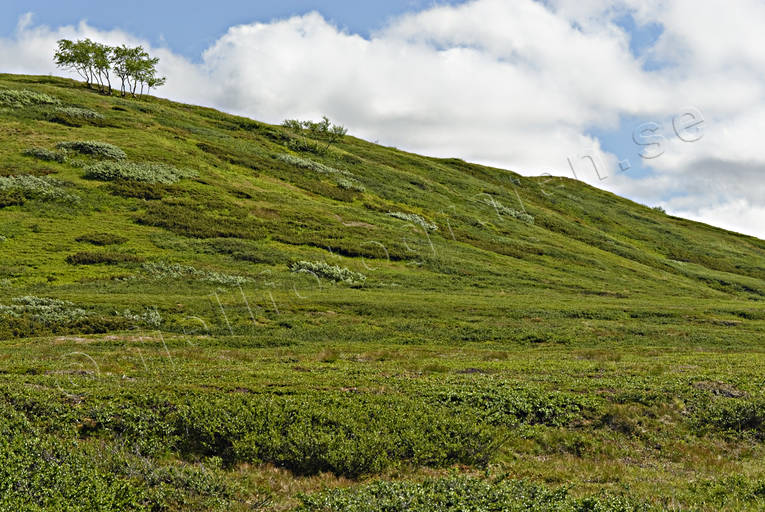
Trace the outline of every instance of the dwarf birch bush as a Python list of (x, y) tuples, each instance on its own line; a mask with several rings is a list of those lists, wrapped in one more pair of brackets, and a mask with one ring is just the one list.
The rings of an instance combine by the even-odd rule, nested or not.
[(427, 231), (434, 231), (438, 230), (438, 226), (428, 221), (421, 216), (416, 214), (412, 214), (401, 212), (389, 212), (388, 215), (395, 218), (413, 223), (414, 224), (420, 226)]
[(46, 201), (58, 201), (74, 203), (79, 202), (80, 198), (65, 191), (63, 183), (52, 178), (27, 175), (20, 175), (18, 176), (0, 177), (0, 192), (16, 192), (26, 199), (38, 199)]
[(160, 313), (154, 308), (148, 308), (142, 313), (132, 313), (130, 309), (125, 309), (122, 313), (123, 317), (130, 322), (148, 327), (157, 328), (161, 325), (162, 317)]
[(535, 220), (533, 216), (525, 212), (513, 209), (500, 204), (496, 204), (497, 210), (500, 215), (506, 215), (514, 218), (528, 224), (534, 224)]
[(359, 192), (363, 192), (366, 190), (363, 185), (355, 181), (344, 178), (340, 178), (336, 180), (336, 185), (342, 189), (349, 190)]
[(43, 298), (35, 296), (25, 296), (15, 298), (11, 300), (11, 305), (0, 305), (0, 316), (19, 318), (26, 316), (37, 322), (41, 323), (48, 326), (72, 324), (83, 319), (88, 316), (88, 312), (71, 302), (49, 298)]
[(61, 100), (46, 94), (28, 90), (19, 90), (5, 89), (0, 91), (0, 105), (19, 108), (36, 105), (59, 105)]
[(36, 147), (24, 149), (23, 154), (40, 160), (62, 163), (66, 161), (66, 151), (55, 151), (44, 148)]
[(343, 170), (337, 169), (315, 161), (287, 154), (278, 155), (279, 160), (294, 166), (301, 168), (308, 169), (321, 174), (332, 175), (341, 175), (350, 178), (354, 178), (353, 174)]
[(89, 120), (98, 120), (105, 119), (103, 115), (92, 110), (83, 108), (75, 107), (60, 107), (55, 110), (56, 113), (72, 118), (76, 119)]
[(196, 177), (198, 172), (187, 169), (179, 169), (165, 164), (155, 163), (109, 162), (100, 162), (86, 168), (84, 177), (104, 181), (116, 181), (120, 180), (159, 184), (174, 184), (184, 178)]
[(252, 281), (252, 279), (247, 277), (197, 269), (192, 266), (186, 266), (178, 264), (172, 264), (164, 262), (151, 262), (143, 265), (142, 267), (145, 272), (155, 279), (185, 279), (190, 278), (215, 284), (227, 286), (235, 286), (244, 284)]
[(70, 150), (82, 154), (94, 156), (94, 157), (117, 161), (125, 160), (128, 157), (122, 149), (112, 144), (96, 141), (72, 141), (68, 142), (62, 142), (57, 144), (58, 149)]
[(366, 275), (352, 271), (347, 268), (338, 266), (338, 265), (333, 266), (323, 262), (317, 262), (299, 261), (292, 264), (289, 269), (293, 272), (311, 274), (336, 282), (342, 282), (348, 284), (363, 284), (366, 279)]

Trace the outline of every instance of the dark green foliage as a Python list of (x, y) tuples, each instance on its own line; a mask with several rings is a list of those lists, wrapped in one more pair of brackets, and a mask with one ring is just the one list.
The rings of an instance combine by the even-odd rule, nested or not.
[(149, 200), (159, 200), (175, 190), (173, 186), (159, 183), (154, 183), (118, 180), (108, 184), (106, 190), (111, 194), (122, 197)]
[(113, 252), (80, 252), (67, 256), (66, 262), (73, 265), (87, 265), (98, 264), (117, 265), (125, 263), (135, 263), (144, 261), (144, 258), (134, 254)]
[(750, 434), (760, 439), (765, 439), (765, 397), (724, 396), (715, 398), (700, 399), (693, 402), (692, 406), (695, 412), (693, 419), (694, 426), (703, 432), (711, 430), (741, 434)]
[(230, 216), (215, 216), (208, 213), (201, 207), (192, 203), (181, 201), (170, 203), (151, 203), (147, 205), (146, 212), (137, 218), (138, 222), (145, 225), (162, 227), (181, 235), (197, 238), (229, 238), (258, 239), (263, 237), (263, 230), (254, 219)]
[(329, 491), (310, 496), (301, 496), (303, 503), (297, 510), (301, 512), (374, 512), (383, 510), (389, 512), (460, 512), (464, 511), (503, 512), (635, 512), (654, 510), (647, 505), (639, 504), (618, 496), (600, 496), (581, 498), (571, 497), (565, 488), (551, 489), (523, 481), (505, 480), (495, 483), (475, 478), (453, 478), (429, 479), (421, 483), (395, 482), (377, 482), (359, 489)]
[(121, 245), (128, 241), (128, 238), (111, 233), (92, 233), (77, 237), (76, 241), (90, 244), (98, 246), (117, 245)]
[(13, 206), (23, 205), (26, 200), (26, 198), (22, 190), (14, 188), (10, 189), (0, 190), (0, 208), (4, 207)]

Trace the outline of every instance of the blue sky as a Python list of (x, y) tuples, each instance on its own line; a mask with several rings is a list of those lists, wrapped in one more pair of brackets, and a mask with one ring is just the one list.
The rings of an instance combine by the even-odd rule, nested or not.
[(337, 26), (365, 36), (382, 26), (390, 17), (436, 5), (461, 3), (461, 1), (407, 0), (242, 0), (192, 1), (135, 0), (128, 2), (95, 1), (7, 0), (3, 2), (3, 15), (0, 19), (0, 34), (8, 36), (14, 31), (19, 17), (28, 12), (32, 12), (36, 23), (55, 26), (73, 24), (85, 19), (94, 27), (106, 30), (118, 27), (157, 46), (164, 45), (193, 60), (198, 60), (202, 52), (212, 44), (232, 26), (260, 21), (266, 22), (316, 10)]

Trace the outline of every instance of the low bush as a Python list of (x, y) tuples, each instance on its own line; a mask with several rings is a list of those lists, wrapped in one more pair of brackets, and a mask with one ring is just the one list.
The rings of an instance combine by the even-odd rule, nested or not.
[(67, 256), (66, 262), (73, 265), (84, 265), (99, 264), (116, 265), (126, 263), (136, 263), (144, 261), (144, 258), (134, 254), (111, 252), (80, 252)]
[(152, 277), (156, 279), (186, 279), (190, 278), (211, 283), (230, 286), (242, 285), (253, 280), (247, 277), (227, 274), (214, 271), (201, 270), (191, 266), (186, 266), (178, 264), (171, 264), (163, 262), (151, 262), (143, 265), (143, 270)]
[(352, 174), (346, 171), (334, 168), (315, 161), (287, 154), (282, 154), (277, 157), (281, 161), (300, 168), (308, 169), (321, 174), (332, 175), (339, 175), (353, 178)]
[(483, 426), (473, 417), (455, 417), (440, 410), (406, 399), (370, 395), (338, 396), (325, 393), (279, 396), (227, 396), (185, 393), (183, 397), (148, 397), (136, 400), (143, 403), (120, 403), (116, 400), (91, 408), (89, 415), (97, 426), (91, 434), (99, 435), (117, 432), (138, 452), (147, 455), (166, 453), (169, 448), (188, 460), (218, 457), (229, 467), (240, 463), (272, 464), (302, 475), (311, 475), (327, 472), (352, 478), (380, 472), (403, 463), (434, 467), (442, 467), (458, 464), (484, 466), (495, 456), (494, 443), (499, 434), (493, 429)]
[(363, 185), (355, 181), (344, 178), (340, 178), (336, 180), (336, 185), (342, 189), (349, 190), (362, 193), (366, 190)]
[(43, 298), (35, 296), (25, 296), (12, 299), (10, 305), (0, 305), (0, 316), (19, 318), (26, 316), (31, 320), (48, 326), (53, 325), (70, 324), (80, 320), (87, 316), (87, 311), (77, 306), (73, 302), (49, 298)]
[(633, 502), (621, 497), (604, 495), (580, 498), (571, 496), (566, 488), (551, 489), (521, 480), (505, 480), (493, 482), (472, 477), (450, 477), (446, 478), (431, 478), (421, 482), (400, 482), (380, 481), (358, 488), (329, 490), (310, 495), (300, 495), (302, 503), (294, 512), (375, 512), (379, 511), (400, 512), (456, 512), (460, 511), (505, 512), (546, 511), (565, 512), (643, 512), (651, 510), (647, 505)]
[(334, 282), (340, 282), (348, 284), (362, 284), (366, 281), (366, 276), (337, 265), (333, 266), (326, 263), (317, 261), (313, 262), (303, 261), (299, 261), (292, 264), (289, 269), (293, 272), (312, 274), (320, 278), (324, 278)]
[(176, 183), (184, 178), (196, 177), (198, 172), (186, 169), (181, 170), (165, 164), (153, 163), (111, 162), (101, 162), (85, 168), (85, 177), (103, 181), (127, 181), (169, 185)]
[(48, 120), (52, 122), (72, 127), (79, 127), (85, 124), (100, 126), (104, 126), (104, 116), (101, 114), (88, 109), (73, 107), (59, 107), (48, 114)]
[(59, 149), (70, 150), (82, 154), (105, 159), (117, 161), (125, 160), (127, 157), (126, 153), (120, 148), (112, 144), (96, 141), (72, 141), (58, 143), (56, 147)]
[(79, 202), (79, 197), (73, 194), (67, 192), (63, 183), (52, 178), (27, 175), (0, 177), (0, 198), (5, 197), (5, 202), (11, 201), (17, 204), (23, 203), (25, 199), (37, 199), (45, 201), (57, 201), (73, 203)]
[(210, 240), (205, 246), (211, 251), (218, 254), (225, 254), (236, 260), (275, 265), (285, 260), (288, 256), (285, 252), (268, 245), (248, 240), (244, 240), (228, 238)]
[(434, 231), (438, 230), (438, 226), (426, 220), (420, 215), (401, 212), (389, 212), (388, 215), (392, 217), (410, 222), (421, 227), (427, 231)]
[(0, 89), (0, 105), (18, 108), (23, 107), (37, 105), (60, 105), (60, 100), (52, 96), (43, 93), (27, 90)]
[(33, 157), (40, 160), (62, 163), (66, 161), (66, 151), (55, 151), (38, 147), (33, 147), (23, 150), (24, 155)]
[(101, 114), (96, 112), (89, 109), (82, 108), (76, 107), (58, 107), (54, 112), (71, 118), (87, 120), (99, 120), (105, 117)]
[(26, 198), (21, 190), (15, 188), (11, 189), (0, 189), (0, 208), (11, 206), (17, 206), (25, 204)]
[(159, 328), (162, 322), (162, 316), (156, 308), (147, 308), (141, 313), (132, 313), (130, 309), (125, 309), (121, 315), (128, 321), (134, 324), (154, 328)]
[(501, 215), (506, 215), (514, 218), (528, 224), (534, 224), (535, 220), (533, 216), (525, 212), (513, 209), (500, 204), (498, 206), (498, 210)]
[(129, 240), (125, 237), (124, 237), (110, 233), (91, 233), (76, 238), (77, 242), (87, 243), (98, 246), (117, 245), (121, 245)]
[(765, 439), (765, 397), (739, 398), (718, 397), (711, 399), (699, 399), (690, 406), (693, 411), (692, 423), (696, 429), (702, 433), (711, 430), (736, 434), (751, 434), (760, 439)]
[(216, 216), (208, 213), (197, 204), (178, 201), (176, 202), (153, 202), (148, 204), (145, 212), (135, 220), (140, 224), (165, 228), (179, 235), (196, 238), (227, 238), (258, 239), (264, 236), (263, 230), (259, 223), (248, 218), (236, 217), (231, 216), (225, 217)]
[(487, 423), (512, 427), (522, 424), (535, 425), (539, 424), (555, 427), (568, 426), (584, 422), (600, 413), (600, 403), (594, 398), (555, 392), (551, 393), (523, 390), (516, 390), (499, 386), (475, 387), (471, 389), (428, 392), (423, 393), (431, 403), (447, 406), (451, 409), (467, 409), (479, 414)]
[(173, 186), (156, 183), (151, 183), (120, 180), (111, 183), (105, 188), (108, 192), (116, 196), (148, 200), (160, 200), (173, 190)]

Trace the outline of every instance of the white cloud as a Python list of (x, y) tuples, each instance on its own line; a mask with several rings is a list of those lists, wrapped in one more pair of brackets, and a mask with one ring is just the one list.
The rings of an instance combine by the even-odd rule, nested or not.
[[(392, 20), (369, 39), (340, 30), (315, 13), (283, 20), (232, 27), (206, 51), (197, 65), (164, 49), (155, 49), (169, 84), (159, 93), (177, 100), (208, 105), (275, 123), (287, 117), (317, 117), (324, 113), (348, 126), (355, 135), (412, 150), (440, 156), (457, 156), (530, 174), (570, 174), (566, 160), (590, 148), (608, 167), (610, 178), (602, 183), (591, 173), (580, 178), (650, 204), (665, 204), (671, 211), (765, 237), (763, 179), (765, 147), (757, 141), (765, 121), (764, 45), (765, 6), (756, 0), (739, 0), (735, 9), (720, 0), (620, 0), (550, 0), (544, 4), (530, 0), (477, 0), (457, 6), (440, 6)], [(656, 174), (642, 179), (615, 172), (617, 157), (603, 152), (598, 141), (586, 133), (618, 128), (621, 116), (666, 120), (692, 105), (705, 115), (704, 139), (690, 144), (668, 136), (664, 156), (647, 162)], [(120, 31), (100, 32), (87, 25), (52, 28), (35, 26), (32, 19), (23, 17), (13, 38), (0, 40), (0, 68), (6, 72), (55, 73), (50, 57), (57, 38), (89, 37), (110, 42), (141, 42)], [(665, 31), (645, 56), (631, 55), (629, 35), (615, 21), (629, 12), (638, 23), (659, 23)], [(642, 67), (646, 58), (667, 63), (659, 70), (647, 71)]]

